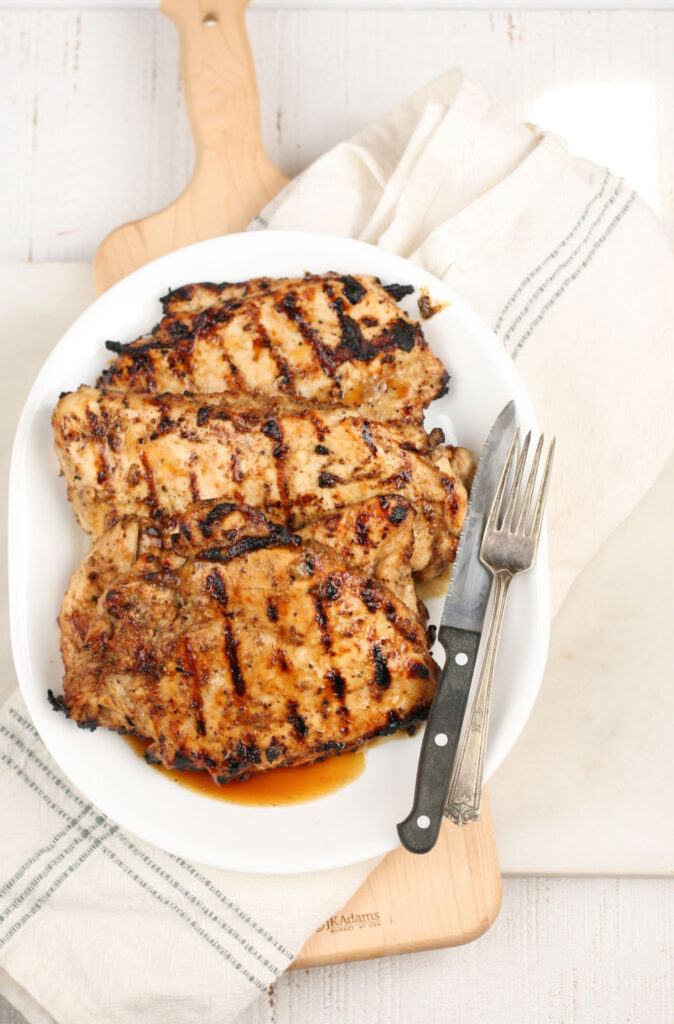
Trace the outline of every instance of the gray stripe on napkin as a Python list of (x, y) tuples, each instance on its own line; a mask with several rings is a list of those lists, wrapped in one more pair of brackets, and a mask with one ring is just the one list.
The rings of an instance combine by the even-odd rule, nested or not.
[(193, 878), (199, 882), (220, 901), (230, 909), (255, 931), (269, 942), (291, 963), (296, 956), (263, 927), (253, 920), (248, 913), (241, 908), (215, 886), (210, 879), (200, 873), (193, 865), (176, 855), (170, 854), (171, 858), (182, 868), (190, 874)]
[(562, 260), (548, 276), (543, 283), (539, 285), (516, 316), (507, 330), (502, 336), (502, 341), (506, 344), (538, 298), (552, 285), (558, 275), (568, 268), (579, 255), (590, 243), (593, 235), (610, 212), (612, 207), (617, 203), (624, 189), (624, 183), (621, 179), (613, 192), (606, 201), (600, 212), (590, 226), (584, 237), (572, 252)]
[[(33, 895), (47, 878), (56, 868), (64, 864), (72, 853), (81, 853), (77, 849), (82, 843), (91, 838), (96, 829), (91, 830), (72, 821), (68, 831), (76, 830), (77, 834), (67, 844), (56, 851), (51, 859), (35, 874), (24, 888), (18, 892), (10, 893), (10, 900), (7, 904), (5, 909), (0, 915), (0, 926)], [(0, 930), (0, 949), (4, 942), (4, 938)], [(89, 851), (84, 854), (84, 860), (88, 855)], [(19, 885), (15, 885), (14, 889), (20, 889)], [(14, 767), (13, 762), (9, 761), (10, 766)]]
[[(7, 755), (0, 751), (0, 758), (56, 813), (67, 820), (69, 826), (60, 830), (48, 845), (35, 852), (15, 873), (4, 889), (13, 899), (5, 916), (13, 914), (17, 907), (69, 857), (73, 855), (82, 841), (89, 839), (89, 848), (70, 864), (68, 868), (33, 911), (38, 910), (61, 884), (63, 880), (100, 845), (101, 851), (149, 894), (171, 909), (260, 990), (266, 990), (270, 981), (279, 976), (287, 964), (276, 965), (240, 932), (229, 924), (177, 878), (160, 866), (116, 826), (110, 826), (110, 834), (169, 887), (191, 903), (199, 913), (236, 942), (271, 975), (265, 982), (250, 971), (195, 919), (166, 894), (161, 893), (125, 862), (123, 858), (100, 838), (90, 838), (97, 828), (110, 825), (108, 820), (80, 797), (43, 762), (20, 738), (0, 723), (0, 731), (50, 783), (78, 808), (78, 814), (74, 816), (53, 800), (30, 775)], [(173, 858), (177, 866), (208, 890), (210, 902), (215, 898), (274, 948), (288, 962), (293, 955), (267, 931), (186, 862)], [(34, 726), (11, 707), (9, 713), (30, 736), (31, 741), (41, 742)], [(31, 867), (37, 867), (37, 873), (23, 894), (13, 895), (12, 890)], [(40, 857), (57, 850), (47, 866), (39, 867)], [(69, 840), (73, 829), (80, 833), (74, 841)]]
[(495, 323), (493, 330), (498, 334), (502, 325), (503, 320), (506, 314), (527, 287), (549, 262), (555, 260), (581, 227), (589, 215), (591, 209), (603, 196), (611, 176), (611, 173), (607, 167), (600, 189), (587, 204), (583, 212), (575, 224), (562, 241), (558, 243), (555, 247), (521, 282), (507, 301)]
[[(221, 903), (234, 913), (244, 923), (269, 943), (291, 963), (295, 956), (267, 930), (202, 874), (192, 865), (183, 859), (174, 855), (169, 855), (175, 863), (206, 889)], [(125, 833), (119, 832), (119, 838), (154, 871), (161, 874), (164, 879), (207, 913), (217, 924), (242, 943), (246, 941), (224, 921), (219, 918), (183, 885), (176, 881), (146, 854), (135, 846)], [(10, 708), (9, 713), (35, 740), (42, 743), (38, 733), (34, 726), (14, 708)], [(63, 788), (65, 794), (81, 805), (81, 799), (51, 772), (49, 776)], [(251, 947), (246, 946), (247, 950), (275, 973), (282, 973)], [(22, 742), (0, 724), (0, 732), (4, 732), (15, 741)], [(31, 751), (28, 755), (34, 757)], [(42, 766), (48, 771), (47, 766)]]
[(526, 331), (521, 337), (510, 354), (515, 359), (533, 333), (559, 298), (566, 290), (569, 285), (575, 281), (589, 264), (597, 253), (632, 206), (638, 194), (633, 190), (625, 204), (611, 222), (600, 238), (595, 242), (587, 255), (573, 273), (568, 276), (557, 291), (548, 301)]
[[(123, 861), (104, 841), (114, 834), (120, 835), (117, 826), (111, 826), (108, 832), (96, 840), (42, 896), (36, 903), (30, 912), (12, 926), (0, 942), (0, 948), (16, 934), (20, 929), (47, 901), (56, 891), (62, 882), (98, 848), (144, 890), (164, 906), (173, 911), (205, 940), (217, 952), (221, 955), (256, 987), (262, 991), (266, 991), (269, 985), (251, 973), (225, 948), (179, 906), (151, 886)], [(57, 806), (27, 773), (9, 757), (0, 750), (0, 759), (5, 763), (42, 798), (59, 815), (68, 818), (68, 812)], [(83, 831), (90, 835), (90, 831), (86, 827)]]
[(76, 827), (85, 812), (81, 811), (77, 818), (72, 820), (65, 828), (60, 830), (47, 845), (40, 848), (34, 852), (31, 856), (0, 889), (0, 899), (7, 895), (12, 887), (17, 883), (30, 867), (46, 854), (52, 851), (57, 844), (63, 840), (74, 827)]

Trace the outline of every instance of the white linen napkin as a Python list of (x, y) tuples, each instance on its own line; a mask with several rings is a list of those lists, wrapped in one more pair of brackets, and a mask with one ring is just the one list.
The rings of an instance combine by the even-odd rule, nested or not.
[[(549, 515), (554, 610), (584, 563), (650, 486), (672, 449), (674, 436), (674, 359), (668, 337), (674, 313), (673, 262), (657, 219), (632, 191), (605, 169), (570, 156), (559, 138), (516, 124), (488, 94), (457, 72), (447, 73), (375, 125), (332, 150), (288, 186), (257, 219), (256, 227), (315, 229), (362, 238), (413, 259), (449, 283), (481, 313), (518, 364), (544, 429), (559, 436)], [(372, 867), (372, 863), (326, 873), (287, 878), (249, 876), (204, 868), (164, 853), (128, 835), (96, 810), (62, 777), (33, 728), (17, 692), (0, 713), (0, 810), (4, 827), (0, 855), (0, 990), (33, 1021), (88, 1022), (230, 1021), (289, 965), (305, 940), (326, 917), (340, 908)]]

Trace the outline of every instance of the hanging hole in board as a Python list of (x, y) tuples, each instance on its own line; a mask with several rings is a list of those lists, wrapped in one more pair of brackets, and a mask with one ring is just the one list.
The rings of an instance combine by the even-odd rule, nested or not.
[(468, 656), (462, 652), (455, 655), (455, 661), (457, 665), (462, 666), (466, 664), (468, 660)]
[(213, 13), (209, 13), (204, 16), (202, 24), (206, 26), (212, 26), (217, 24), (218, 22), (217, 16)]

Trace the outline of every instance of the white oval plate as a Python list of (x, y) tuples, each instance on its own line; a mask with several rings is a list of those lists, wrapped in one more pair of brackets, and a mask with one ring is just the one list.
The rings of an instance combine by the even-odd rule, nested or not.
[[(451, 442), (460, 442), (478, 455), (492, 422), (508, 400), (515, 398), (522, 427), (536, 427), (531, 403), (516, 370), (494, 334), (462, 300), (427, 272), (386, 251), (349, 239), (308, 233), (251, 232), (209, 240), (175, 252), (139, 269), (100, 297), (68, 330), (42, 368), (24, 407), (14, 444), (10, 481), (9, 560), (12, 646), (19, 681), (32, 718), (50, 752), (73, 783), (112, 819), (142, 838), (183, 857), (226, 869), (265, 873), (292, 873), (334, 868), (383, 854), (398, 846), (396, 823), (407, 816), (412, 802), (421, 736), (369, 749), (363, 774), (339, 791), (315, 801), (283, 807), (248, 807), (216, 800), (177, 785), (146, 765), (119, 736), (102, 729), (90, 734), (50, 708), (46, 689), (61, 692), (62, 667), (56, 618), (69, 577), (89, 546), (74, 518), (54, 452), (50, 418), (60, 391), (95, 381), (109, 357), (102, 343), (109, 338), (128, 342), (148, 330), (160, 317), (159, 297), (172, 287), (199, 280), (243, 280), (251, 277), (301, 275), (308, 271), (377, 274), (385, 283), (400, 282), (428, 288), (432, 297), (449, 305), (424, 324), (425, 337), (451, 373), (450, 394), (433, 404), (426, 422), (444, 427)], [(527, 719), (539, 687), (546, 657), (549, 632), (547, 543), (543, 537), (535, 569), (511, 587), (496, 673), (485, 774), (490, 776), (512, 746)], [(429, 601), (431, 621), (438, 623), (443, 598)], [(403, 303), (418, 317), (415, 294)]]

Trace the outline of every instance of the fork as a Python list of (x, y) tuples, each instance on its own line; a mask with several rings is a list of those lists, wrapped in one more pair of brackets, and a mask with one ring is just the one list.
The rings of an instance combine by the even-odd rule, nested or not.
[(549, 447), (540, 487), (529, 523), (533, 494), (543, 448), (544, 436), (539, 439), (519, 511), (521, 485), (532, 433), (527, 433), (516, 467), (512, 487), (507, 494), (507, 487), (519, 439), (519, 428), (514, 435), (485, 527), (479, 558), (494, 577), (492, 610), (486, 636), (483, 661), (475, 690), (470, 702), (451, 774), (445, 813), (455, 824), (464, 825), (479, 818), (485, 753), (493, 675), (509, 585), (515, 575), (530, 570), (534, 563), (540, 536), (555, 446), (554, 437)]

